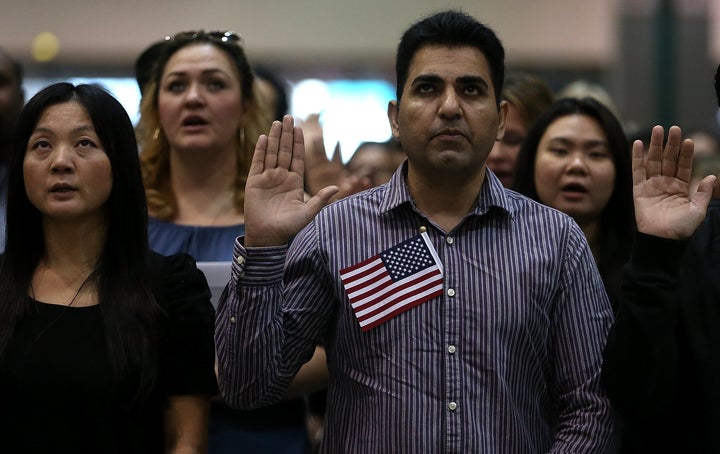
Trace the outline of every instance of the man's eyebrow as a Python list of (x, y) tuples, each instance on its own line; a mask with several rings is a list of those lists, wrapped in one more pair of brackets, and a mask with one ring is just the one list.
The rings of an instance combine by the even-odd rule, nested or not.
[[(480, 76), (468, 75), (464, 75), (466, 76), (461, 76), (455, 79), (455, 82), (464, 85), (476, 84), (481, 86), (485, 89), (490, 88), (486, 80)], [(421, 74), (416, 77), (411, 84), (424, 83), (436, 83), (443, 82), (443, 79), (439, 76), (435, 74)]]
[(413, 84), (422, 83), (435, 83), (442, 82), (442, 78), (440, 76), (433, 74), (421, 74), (416, 77), (412, 82)]
[(486, 80), (480, 76), (474, 76), (468, 75), (466, 76), (457, 77), (456, 82), (464, 85), (473, 84), (481, 85), (484, 89), (490, 88)]

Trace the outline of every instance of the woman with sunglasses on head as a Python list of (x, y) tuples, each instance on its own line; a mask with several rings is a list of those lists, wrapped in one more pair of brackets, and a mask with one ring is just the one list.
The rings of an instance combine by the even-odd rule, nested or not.
[[(236, 238), (244, 233), (243, 214), (244, 188), (256, 140), (272, 124), (269, 107), (262, 99), (239, 36), (232, 32), (212, 32), (197, 31), (180, 33), (167, 39), (156, 65), (153, 79), (145, 90), (141, 106), (141, 118), (137, 130), (143, 133), (139, 140), (142, 146), (141, 160), (150, 216), (148, 233), (151, 248), (162, 253), (187, 252), (199, 261), (231, 261)], [(218, 400), (211, 405), (210, 453), (235, 452), (240, 449), (250, 452), (305, 452), (307, 448), (307, 433), (305, 425), (305, 406), (302, 399), (296, 398), (271, 407), (248, 412), (232, 410)], [(324, 355), (318, 354), (314, 362), (298, 375), (315, 370), (312, 364), (319, 364), (321, 377), (324, 373)]]
[(149, 251), (146, 234), (147, 212), (132, 124), (121, 104), (105, 91), (95, 86), (61, 83), (44, 88), (27, 103), (19, 118), (10, 157), (7, 214), (7, 250), (0, 258), (0, 442), (3, 452), (109, 453), (152, 452), (194, 453), (206, 451), (209, 399), (218, 391), (214, 375), (213, 310), (206, 280), (187, 254), (165, 257)]

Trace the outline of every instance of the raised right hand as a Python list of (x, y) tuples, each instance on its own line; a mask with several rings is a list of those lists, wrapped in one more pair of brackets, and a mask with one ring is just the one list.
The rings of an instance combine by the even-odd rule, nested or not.
[(717, 179), (714, 175), (705, 177), (694, 194), (690, 194), (690, 184), (694, 146), (690, 139), (681, 140), (681, 129), (675, 125), (669, 129), (667, 141), (663, 149), (664, 129), (660, 126), (655, 126), (652, 131), (650, 145), (645, 157), (642, 141), (634, 141), (632, 153), (633, 194), (637, 227), (639, 232), (671, 239), (682, 239), (690, 237), (704, 219), (713, 191), (713, 186)]
[(277, 246), (285, 244), (306, 225), (307, 225), (338, 190), (335, 186), (324, 187), (308, 201), (304, 201), (303, 179), (304, 173), (304, 140), (302, 130), (294, 125), (293, 117), (286, 115), (281, 123), (277, 121), (273, 122), (269, 134), (260, 136), (256, 145), (245, 189), (245, 247)]

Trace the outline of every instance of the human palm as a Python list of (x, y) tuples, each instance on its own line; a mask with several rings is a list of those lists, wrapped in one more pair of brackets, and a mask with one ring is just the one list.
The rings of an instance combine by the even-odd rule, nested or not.
[(695, 194), (690, 194), (690, 183), (693, 154), (693, 144), (691, 140), (681, 141), (681, 129), (675, 125), (669, 129), (667, 142), (663, 148), (664, 132), (662, 126), (655, 126), (652, 131), (651, 139), (647, 155), (645, 157), (642, 142), (636, 141), (633, 145), (633, 194), (637, 227), (640, 232), (670, 239), (681, 239), (689, 237), (704, 219), (713, 190), (714, 176), (709, 176), (702, 180)]
[(303, 181), (304, 169), (304, 141), (301, 129), (294, 127), (292, 116), (285, 116), (282, 123), (274, 122), (267, 136), (263, 135), (258, 139), (250, 168), (245, 191), (245, 246), (253, 247), (283, 245), (311, 221), (337, 190), (334, 186), (324, 188), (308, 201), (304, 201)]

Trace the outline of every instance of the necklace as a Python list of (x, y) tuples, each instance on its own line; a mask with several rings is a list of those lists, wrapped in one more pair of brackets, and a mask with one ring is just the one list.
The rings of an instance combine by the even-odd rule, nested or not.
[[(84, 279), (72, 297), (67, 304), (64, 305), (67, 307), (71, 307), (75, 302), (81, 292), (92, 275), (91, 271)], [(37, 301), (35, 294), (34, 287), (31, 279), (30, 288), (30, 293), (32, 298)], [(45, 268), (41, 269), (41, 274), (38, 280), (40, 281), (44, 274)]]
[[(91, 274), (84, 279), (79, 287), (73, 296), (65, 306), (67, 307), (71, 307), (74, 303), (84, 287), (89, 280), (91, 275)], [(31, 282), (31, 289), (30, 287), (31, 296), (33, 299), (37, 301), (36, 297), (35, 296), (34, 287)]]
[[(26, 349), (26, 354), (30, 352), (31, 348), (37, 343), (44, 334), (62, 318), (69, 309), (75, 302), (81, 292), (92, 275), (91, 272), (83, 281), (68, 303), (60, 313), (60, 314), (48, 323), (38, 334), (33, 341), (29, 343)], [(35, 296), (34, 287), (31, 281), (30, 292), (31, 296), (33, 300), (37, 301)]]

